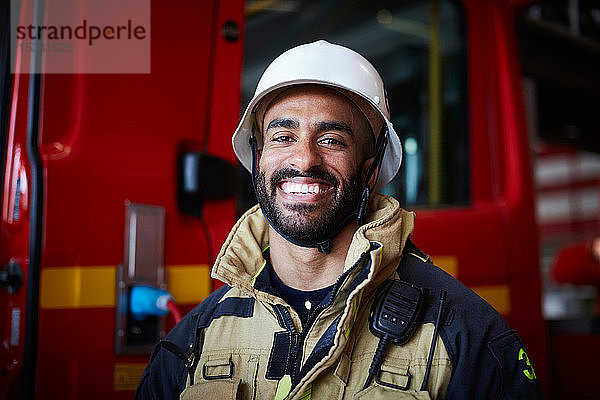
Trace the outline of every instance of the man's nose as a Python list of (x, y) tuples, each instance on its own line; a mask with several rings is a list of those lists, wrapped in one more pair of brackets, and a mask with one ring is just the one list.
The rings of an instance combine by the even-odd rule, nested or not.
[(309, 169), (322, 163), (322, 159), (318, 149), (318, 145), (312, 141), (307, 139), (300, 140), (293, 146), (292, 153), (289, 158), (288, 163), (295, 168), (302, 171), (308, 171)]

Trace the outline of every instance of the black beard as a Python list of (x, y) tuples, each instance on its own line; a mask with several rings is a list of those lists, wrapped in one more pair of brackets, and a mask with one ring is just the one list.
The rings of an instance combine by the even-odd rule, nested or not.
[[(265, 173), (258, 171), (256, 182), (256, 197), (265, 216), (272, 226), (285, 237), (298, 242), (320, 242), (327, 239), (333, 239), (331, 236), (336, 228), (341, 230), (340, 224), (353, 212), (357, 209), (362, 192), (362, 188), (358, 172), (340, 185), (340, 181), (331, 173), (321, 168), (313, 168), (306, 172), (302, 172), (289, 168), (282, 168), (274, 172), (270, 179), (270, 194), (267, 190)], [(277, 184), (283, 179), (295, 178), (293, 177), (304, 177), (321, 180), (330, 183), (334, 192), (332, 203), (326, 206), (313, 204), (294, 204), (284, 206), (287, 210), (295, 212), (296, 216), (285, 216), (281, 207), (277, 205), (276, 198)], [(318, 216), (308, 219), (307, 215), (320, 207), (324, 207), (324, 211)]]

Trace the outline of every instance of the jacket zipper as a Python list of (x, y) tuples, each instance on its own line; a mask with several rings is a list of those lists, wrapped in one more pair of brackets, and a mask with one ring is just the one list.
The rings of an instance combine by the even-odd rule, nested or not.
[[(283, 307), (289, 329), (291, 333), (290, 365), (292, 365), (292, 369), (290, 373), (293, 387), (298, 384), (299, 380), (297, 380), (300, 370), (302, 347), (307, 334), (311, 327), (318, 318), (321, 312), (331, 305), (337, 293), (343, 282), (339, 280), (337, 281), (332, 290), (333, 294), (331, 297), (331, 301), (326, 304), (320, 305), (315, 308), (314, 313), (310, 313), (306, 325), (300, 334), (298, 333), (295, 328), (290, 314), (287, 308)], [(354, 269), (357, 265), (363, 261), (368, 252), (363, 252), (356, 262), (348, 271)], [(342, 280), (345, 281), (349, 274)]]

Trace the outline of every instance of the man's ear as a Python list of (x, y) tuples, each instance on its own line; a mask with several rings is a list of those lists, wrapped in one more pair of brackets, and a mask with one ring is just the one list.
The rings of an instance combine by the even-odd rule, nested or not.
[[(362, 182), (365, 182), (369, 170), (375, 159), (375, 156), (372, 156), (364, 161), (361, 173)], [(378, 171), (379, 167), (378, 166), (373, 172), (369, 179), (369, 181), (365, 183), (371, 188), (375, 185), (376, 179), (378, 175)]]

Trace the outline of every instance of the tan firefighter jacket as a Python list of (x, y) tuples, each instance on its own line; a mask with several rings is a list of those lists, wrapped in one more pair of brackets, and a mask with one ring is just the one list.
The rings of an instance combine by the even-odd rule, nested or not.
[[(229, 399), (348, 399), (537, 398), (541, 396), (533, 367), (518, 336), (488, 304), (453, 278), (427, 261), (427, 257), (408, 240), (413, 228), (414, 214), (403, 210), (394, 198), (375, 194), (370, 203), (368, 222), (356, 230), (342, 272), (332, 291), (314, 311), (302, 327), (297, 313), (273, 292), (262, 251), (269, 246), (267, 223), (257, 205), (245, 213), (232, 229), (213, 267), (212, 276), (226, 283), (190, 313), (156, 348), (138, 389), (136, 398)], [(369, 315), (376, 291), (386, 280), (396, 278), (425, 289), (424, 310), (408, 341), (402, 345), (388, 344), (380, 367), (367, 388), (363, 389), (380, 339), (369, 330)], [(426, 385), (422, 388), (428, 364), (430, 369)], [(432, 348), (433, 340), (436, 323), (439, 328)], [(439, 300), (443, 291), (446, 301)]]

